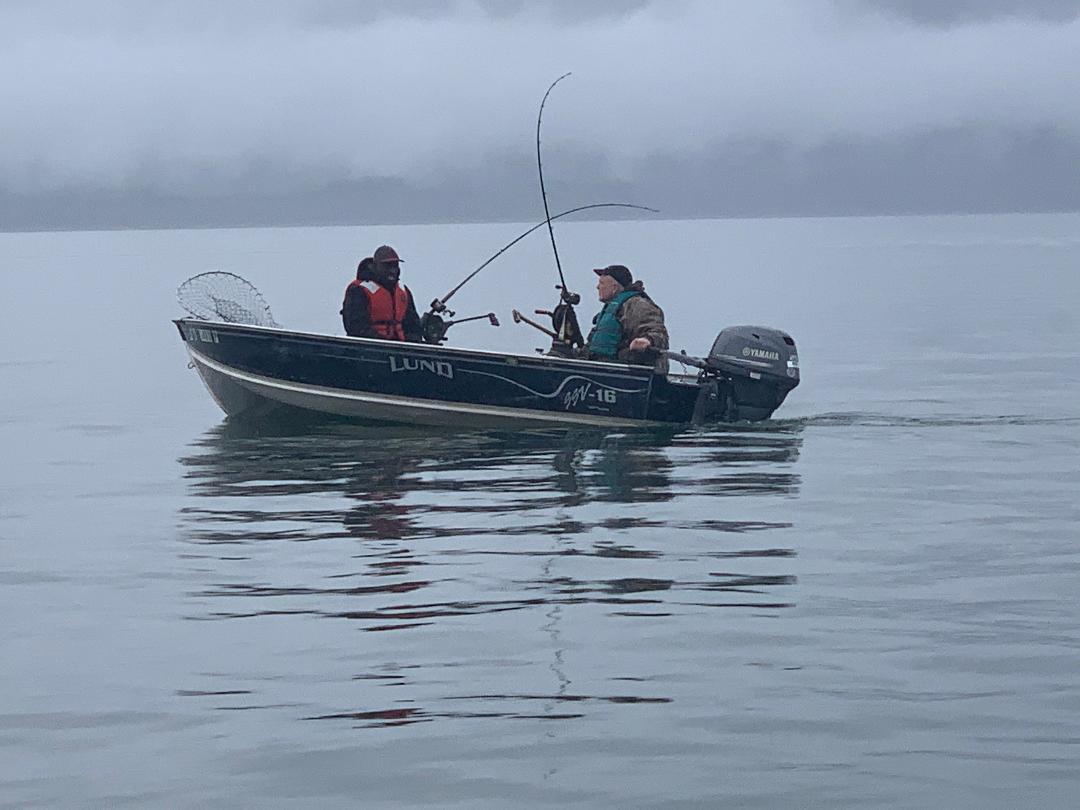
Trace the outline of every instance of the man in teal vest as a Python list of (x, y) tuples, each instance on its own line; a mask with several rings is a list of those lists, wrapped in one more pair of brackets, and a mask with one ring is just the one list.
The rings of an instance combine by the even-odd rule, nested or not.
[(593, 327), (586, 341), (587, 358), (653, 366), (657, 373), (666, 373), (668, 368), (667, 358), (662, 354), (670, 345), (662, 311), (645, 292), (642, 282), (633, 280), (630, 270), (621, 264), (593, 270), (599, 277), (597, 284), (598, 297), (604, 306), (593, 320)]

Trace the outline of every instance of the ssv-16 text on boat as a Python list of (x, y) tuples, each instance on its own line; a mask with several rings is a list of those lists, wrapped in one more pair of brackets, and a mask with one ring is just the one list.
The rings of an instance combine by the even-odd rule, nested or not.
[[(504, 246), (442, 298), (434, 300), (422, 319), (423, 343), (291, 331), (278, 326), (258, 290), (236, 274), (216, 272), (200, 274), (183, 283), (178, 292), (180, 303), (193, 317), (174, 320), (195, 367), (218, 405), (231, 417), (259, 417), (285, 408), (370, 422), (518, 426), (568, 424), (623, 426), (644, 423), (694, 423), (767, 419), (799, 382), (799, 363), (794, 340), (781, 330), (744, 325), (722, 329), (705, 358), (664, 351), (668, 358), (697, 369), (697, 374), (656, 373), (657, 352), (641, 354), (642, 365), (581, 358), (583, 341), (574, 309), (581, 297), (567, 290), (551, 222), (576, 212), (600, 208), (645, 208), (625, 203), (604, 203), (580, 206), (551, 216), (544, 187), (539, 130), (548, 94), (565, 75), (553, 82), (542, 100), (537, 121), (537, 164), (546, 218)], [(460, 349), (441, 345), (452, 325), (485, 319), (498, 327), (494, 313), (456, 320), (446, 304), (459, 289), (514, 244), (546, 224), (559, 276), (560, 301), (552, 311), (536, 311), (551, 318), (551, 330), (514, 310), (514, 321), (528, 324), (551, 336), (551, 349), (543, 356)]]

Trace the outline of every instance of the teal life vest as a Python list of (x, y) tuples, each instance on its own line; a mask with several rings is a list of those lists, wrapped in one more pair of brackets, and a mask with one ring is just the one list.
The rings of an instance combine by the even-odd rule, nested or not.
[(623, 304), (631, 298), (642, 295), (641, 291), (630, 289), (619, 293), (611, 299), (593, 319), (594, 326), (588, 337), (587, 347), (590, 355), (598, 357), (615, 359), (622, 336), (622, 327), (617, 317), (617, 313)]

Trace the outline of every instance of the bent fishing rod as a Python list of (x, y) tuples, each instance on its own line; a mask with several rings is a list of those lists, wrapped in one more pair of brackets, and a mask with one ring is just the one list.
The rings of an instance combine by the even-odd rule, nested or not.
[[(493, 313), (457, 320), (444, 320), (440, 315), (445, 312), (451, 319), (456, 314), (445, 305), (462, 287), (509, 249), (528, 236), (550, 222), (546, 219), (529, 228), (502, 247), (475, 269), (445, 295), (431, 302), (429, 310), (421, 316), (422, 329), (425, 342), (438, 343), (445, 339), (446, 333), (450, 326), (468, 321), (486, 318), (495, 326), (499, 325)], [(604, 208), (620, 208), (641, 210), (653, 213), (659, 213), (658, 209), (636, 204), (608, 202), (610, 203), (597, 203), (579, 206), (563, 211), (551, 217), (551, 221), (583, 211)]]
[[(580, 301), (580, 297), (574, 295), (567, 290), (551, 222), (551, 218), (547, 199), (542, 166), (541, 151), (541, 129), (543, 110), (549, 95), (559, 82), (572, 74), (568, 72), (559, 77), (549, 86), (542, 99), (538, 114), (536, 130), (536, 149), (539, 180), (546, 221), (560, 282), (561, 297), (567, 303), (571, 305)], [(578, 301), (571, 301), (575, 296)]]
[(625, 203), (597, 203), (579, 206), (564, 211), (534, 225), (516, 237), (491, 256), (440, 299), (436, 299), (431, 303), (430, 307), (433, 312), (440, 313), (446, 309), (446, 303), (467, 283), (496, 259), (524, 238), (553, 221), (572, 214), (591, 209), (608, 208), (620, 208), (635, 209), (655, 213), (659, 213), (658, 209), (640, 205)]
[(541, 129), (543, 112), (548, 97), (557, 84), (571, 74), (567, 72), (555, 80), (548, 88), (541, 102), (537, 118), (536, 137), (536, 144), (538, 175), (545, 216), (559, 279), (560, 301), (551, 313), (552, 324), (557, 335), (553, 340), (551, 351), (558, 354), (573, 354), (575, 347), (583, 348), (585, 342), (573, 307), (581, 301), (580, 295), (570, 291), (566, 284), (558, 252), (547, 198), (543, 172), (541, 152)]
[[(603, 208), (628, 208), (658, 213), (658, 209), (627, 203), (600, 203), (575, 207), (551, 216), (547, 199), (542, 166), (541, 137), (542, 115), (548, 97), (556, 85), (572, 73), (568, 72), (558, 78), (549, 86), (542, 99), (537, 118), (536, 139), (537, 162), (540, 187), (546, 220), (529, 228), (495, 253), (440, 299), (432, 301), (429, 311), (421, 317), (424, 341), (431, 343), (439, 343), (444, 340), (448, 329), (455, 321), (446, 321), (439, 315), (445, 311), (452, 319), (455, 313), (447, 309), (446, 304), (453, 295), (482, 270), (507, 250), (542, 226), (547, 226), (559, 277), (560, 302), (552, 312), (537, 310), (537, 314), (550, 314), (557, 334), (553, 334), (515, 312), (515, 322), (524, 322), (541, 329), (553, 337), (553, 351), (571, 351), (575, 345), (584, 344), (573, 306), (581, 301), (579, 295), (568, 290), (557, 249), (552, 223), (556, 219), (585, 210)], [(495, 327), (499, 323), (493, 313), (457, 321), (476, 320), (486, 316)]]

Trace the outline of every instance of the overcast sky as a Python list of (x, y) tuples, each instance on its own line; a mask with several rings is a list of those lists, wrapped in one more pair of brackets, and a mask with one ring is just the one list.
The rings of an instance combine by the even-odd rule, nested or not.
[(539, 209), (534, 150), (536, 110), (546, 86), (562, 72), (574, 71), (552, 94), (544, 118), (545, 172), (556, 209), (609, 198), (656, 204), (676, 216), (1080, 209), (1080, 0), (651, 0), (599, 0), (435, 2), (431, 0), (164, 0), (0, 1), (0, 228), (533, 218)]

